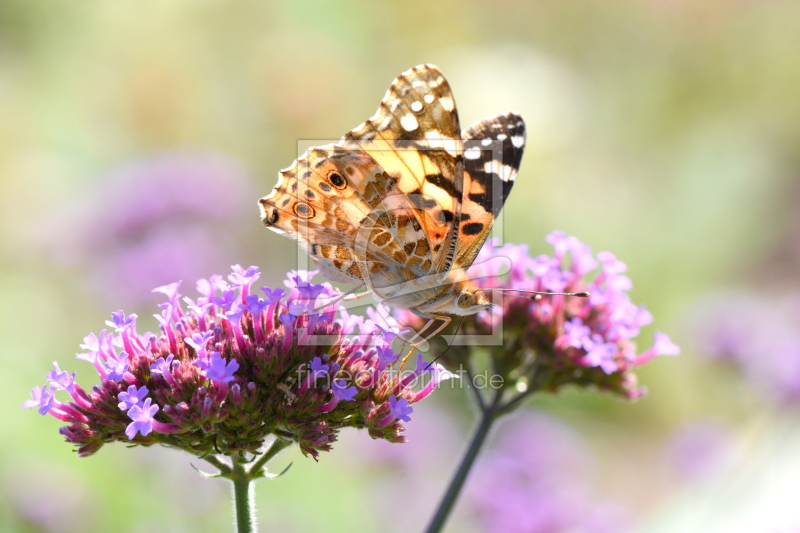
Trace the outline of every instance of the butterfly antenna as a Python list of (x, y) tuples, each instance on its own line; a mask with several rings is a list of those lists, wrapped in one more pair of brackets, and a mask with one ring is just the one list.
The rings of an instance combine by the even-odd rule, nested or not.
[(457, 327), (454, 333), (450, 344), (448, 344), (447, 348), (443, 351), (434, 359), (426, 366), (425, 371), (429, 368), (440, 358), (451, 348), (454, 342), (456, 336), (460, 328), (464, 321), (465, 317), (466, 316), (462, 316), (462, 318)]
[(485, 292), (496, 292), (513, 296), (517, 296), (511, 293), (521, 293), (533, 296), (518, 296), (519, 297), (526, 297), (537, 301), (541, 299), (542, 295), (556, 295), (582, 297), (588, 297), (591, 295), (588, 291), (573, 293), (551, 292), (546, 292), (512, 289), (478, 289), (478, 291)]

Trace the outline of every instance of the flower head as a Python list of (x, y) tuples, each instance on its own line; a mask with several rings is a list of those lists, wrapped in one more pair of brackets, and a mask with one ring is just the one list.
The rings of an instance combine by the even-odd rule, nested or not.
[[(309, 273), (293, 272), (288, 283), (290, 294), (264, 287), (265, 300), (250, 291), (259, 274), (257, 269), (236, 267), (226, 283), (219, 275), (196, 283), (201, 295), (195, 300), (180, 297), (176, 283), (161, 291), (167, 298), (156, 317), (160, 324), (160, 335), (136, 332), (135, 315), (114, 312), (109, 329), (86, 337), (80, 358), (92, 362), (102, 381), (88, 392), (57, 366), (47, 376), (52, 385), (34, 388), (22, 408), (36, 408), (67, 423), (60, 431), (85, 456), (96, 452), (102, 445), (115, 440), (147, 445), (157, 443), (181, 448), (195, 454), (256, 452), (271, 435), (298, 443), (303, 452), (316, 457), (320, 451), (329, 450), (343, 427), (366, 428), (372, 437), (394, 442), (404, 442), (402, 421), (409, 420), (410, 405), (426, 396), (413, 389), (420, 371), (396, 372), (401, 359), (371, 321), (361, 321), (358, 333), (338, 319), (339, 305), (323, 305), (336, 294), (329, 285), (311, 285)], [(64, 390), (71, 396), (70, 401), (58, 402), (54, 392)]]
[[(466, 317), (459, 331), (469, 335), (485, 335), (487, 339), (500, 329), (504, 345), (484, 347), (491, 353), (495, 366), (510, 388), (556, 391), (566, 385), (596, 386), (633, 399), (641, 395), (632, 369), (658, 355), (675, 355), (679, 350), (666, 335), (657, 332), (654, 347), (638, 355), (632, 340), (653, 318), (645, 308), (632, 303), (627, 293), (631, 286), (624, 263), (608, 252), (601, 252), (594, 259), (588, 246), (560, 232), (553, 232), (546, 239), (554, 248), (554, 256), (529, 257), (526, 248), (515, 245), (498, 246), (496, 241), (489, 241), (482, 249), (468, 274), (478, 288), (554, 292), (590, 292), (589, 298), (545, 294), (540, 300), (504, 293), (495, 308)], [(470, 347), (454, 345), (444, 359), (456, 363), (469, 353)], [(407, 312), (399, 311), (400, 320), (417, 328), (422, 325), (421, 319)], [(511, 258), (511, 268), (507, 276), (500, 270), (507, 263)]]

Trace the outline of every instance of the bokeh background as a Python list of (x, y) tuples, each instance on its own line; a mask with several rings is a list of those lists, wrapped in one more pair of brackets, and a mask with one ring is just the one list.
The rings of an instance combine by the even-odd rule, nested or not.
[[(509, 109), (522, 113), (530, 130), (517, 185), (505, 208), (504, 238), (549, 253), (543, 236), (557, 228), (628, 263), (634, 302), (646, 304), (656, 321), (640, 335), (640, 348), (650, 345), (654, 328), (667, 332), (682, 349), (680, 357), (655, 359), (638, 374), (649, 395), (632, 405), (591, 391), (539, 398), (499, 426), (450, 522), (449, 532), (736, 532), (797, 533), (800, 527), (800, 281), (800, 4), (789, 0), (691, 0), (359, 2), (151, 1), (44, 2), (4, 0), (0, 5), (0, 394), (4, 415), (0, 443), (0, 530), (12, 532), (230, 531), (229, 493), (225, 482), (199, 479), (189, 456), (174, 451), (109, 445), (94, 457), (79, 460), (58, 434), (58, 421), (18, 407), (56, 359), (90, 386), (93, 372), (88, 364), (72, 358), (83, 338), (119, 308), (139, 314), (141, 329), (155, 329), (153, 287), (182, 278), (188, 292), (195, 278), (226, 272), (233, 263), (258, 265), (273, 287), (296, 262), (296, 246), (261, 227), (255, 200), (271, 191), (279, 169), (290, 165), (303, 139), (336, 139), (372, 114), (393, 77), (418, 63), (437, 63), (453, 86), (463, 125)], [(294, 465), (285, 477), (256, 487), (261, 531), (420, 531), (433, 510), (469, 432), (472, 416), (465, 391), (443, 390), (416, 408), (405, 446), (374, 442), (365, 434), (350, 432), (318, 463), (288, 451), (276, 463)]]

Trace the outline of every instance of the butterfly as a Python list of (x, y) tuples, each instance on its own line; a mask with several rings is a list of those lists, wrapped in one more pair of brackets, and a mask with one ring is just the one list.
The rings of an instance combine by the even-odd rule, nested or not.
[(482, 247), (513, 186), (525, 145), (525, 123), (517, 113), (507, 113), (484, 119), (461, 132), (455, 101), (448, 82), (435, 65), (421, 65), (404, 72), (394, 80), (374, 116), (342, 137), (338, 143), (312, 148), (281, 172), (279, 180), (270, 195), (260, 199), (261, 220), (270, 229), (297, 240), (327, 279), (364, 287), (380, 301), (412, 312), (429, 320), (421, 332), (438, 322), (424, 338), (431, 338), (451, 321), (450, 315), (468, 315), (493, 307), (487, 295), (470, 280), (466, 272)]

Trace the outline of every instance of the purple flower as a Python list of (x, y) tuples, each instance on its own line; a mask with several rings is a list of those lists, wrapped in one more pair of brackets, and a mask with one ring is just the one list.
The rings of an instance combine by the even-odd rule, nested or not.
[(134, 385), (130, 385), (126, 391), (120, 392), (119, 397), (120, 401), (119, 405), (119, 409), (126, 411), (143, 401), (145, 397), (149, 392), (147, 386), (138, 388)]
[(680, 348), (672, 342), (666, 334), (656, 331), (654, 334), (654, 343), (652, 347), (636, 358), (634, 362), (637, 364), (642, 364), (659, 355), (670, 356), (678, 355), (680, 352)]
[(449, 371), (443, 366), (437, 363), (433, 363), (428, 371), (431, 375), (430, 379), (426, 386), (421, 389), (414, 397), (414, 401), (418, 401), (425, 398), (443, 382), (450, 379), (457, 379), (459, 376)]
[[(159, 357), (154, 363), (150, 365), (150, 369), (152, 374), (158, 374), (163, 375), (171, 370), (173, 364), (174, 356), (175, 355), (169, 354), (166, 359)], [(177, 361), (175, 364), (179, 364)]]
[(287, 313), (281, 314), (278, 318), (283, 325), (288, 328), (292, 327), (297, 321), (298, 316), (296, 316), (288, 312)]
[(226, 283), (222, 280), (222, 276), (215, 274), (206, 279), (199, 279), (196, 283), (196, 290), (205, 297), (205, 301), (210, 301), (220, 287), (219, 285)]
[(332, 385), (332, 391), (335, 398), (340, 401), (353, 401), (358, 391), (355, 386), (347, 386), (347, 382), (344, 380), (335, 380)]
[(165, 294), (170, 302), (175, 301), (179, 295), (178, 291), (180, 286), (181, 282), (179, 281), (155, 288), (150, 292), (157, 293)]
[(249, 287), (254, 282), (259, 279), (260, 275), (256, 266), (251, 266), (246, 270), (239, 265), (232, 265), (232, 274), (228, 276), (229, 281), (235, 286), (240, 288), (245, 287)]
[(399, 356), (400, 355), (395, 352), (389, 347), (379, 347), (377, 350), (377, 354), (379, 358), (379, 367), (384, 368), (396, 362)]
[(239, 309), (248, 311), (255, 316), (259, 316), (264, 309), (269, 305), (268, 301), (260, 299), (257, 295), (249, 295), (244, 297), (245, 303), (243, 304), (239, 304)]
[(221, 356), (220, 352), (211, 352), (209, 359), (198, 359), (195, 364), (202, 369), (204, 376), (217, 382), (226, 383), (234, 380), (234, 374), (239, 368), (239, 363), (233, 358), (229, 363)]
[(126, 427), (125, 432), (129, 440), (133, 440), (138, 432), (143, 436), (147, 436), (153, 429), (153, 418), (159, 410), (159, 405), (151, 405), (152, 400), (148, 397), (141, 406), (135, 405), (128, 410), (128, 416), (133, 421)]
[(558, 340), (563, 339), (566, 344), (574, 348), (581, 348), (585, 347), (587, 343), (591, 342), (590, 338), (591, 330), (588, 326), (583, 325), (583, 322), (581, 318), (576, 316), (565, 322), (564, 327), (565, 336)]
[(304, 314), (311, 313), (314, 311), (314, 304), (306, 301), (295, 301), (297, 302), (292, 302), (287, 305), (287, 310), (290, 315), (297, 317)]
[(411, 419), (409, 415), (413, 412), (413, 408), (408, 405), (408, 400), (404, 398), (398, 399), (393, 395), (388, 398), (390, 413), (392, 416), (405, 422), (410, 422)]
[[(387, 399), (393, 395), (398, 406), (407, 407), (423, 397), (405, 384), (392, 366), (400, 363), (389, 342), (370, 321), (363, 323), (363, 334), (346, 328), (334, 320), (341, 309), (336, 303), (312, 314), (313, 304), (304, 299), (319, 292), (307, 273), (293, 272), (289, 283), (293, 292), (265, 289), (269, 301), (245, 293), (259, 272), (236, 267), (231, 277), (232, 286), (216, 275), (195, 284), (202, 293), (197, 299), (183, 298), (175, 284), (162, 291), (167, 298), (157, 315), (161, 334), (137, 333), (131, 316), (117, 311), (112, 318), (113, 329), (85, 337), (83, 347), (88, 352), (78, 356), (91, 362), (100, 375), (100, 384), (86, 391), (57, 366), (47, 376), (56, 386), (35, 389), (24, 407), (35, 407), (66, 423), (59, 432), (86, 457), (110, 441), (133, 441), (139, 444), (161, 443), (200, 455), (211, 453), (228, 454), (257, 449), (276, 434), (298, 443), (303, 452), (316, 458), (320, 452), (330, 450), (342, 427), (366, 428), (372, 437), (392, 442), (404, 442), (401, 419), (384, 422), (389, 410)], [(53, 395), (63, 388), (70, 394), (70, 402), (59, 403)], [(315, 379), (330, 376), (336, 379)]]
[(320, 273), (318, 270), (307, 271), (303, 270), (291, 270), (287, 275), (284, 285), (290, 290), (296, 290), (298, 284), (308, 285), (313, 277)]
[(212, 297), (212, 303), (221, 308), (223, 312), (228, 312), (233, 306), (236, 302), (236, 291), (233, 289), (226, 289), (222, 291), (222, 297)]
[(295, 278), (295, 288), (300, 294), (301, 299), (313, 302), (321, 295), (327, 292), (327, 286), (324, 284), (315, 285), (303, 280), (299, 276)]
[(111, 314), (113, 321), (106, 321), (107, 325), (113, 328), (118, 332), (124, 331), (126, 329), (135, 327), (137, 316), (136, 314), (132, 314), (126, 318), (124, 311), (120, 310)]
[(110, 356), (106, 362), (106, 367), (108, 371), (106, 378), (110, 380), (118, 382), (123, 380), (124, 374), (128, 371), (129, 365), (128, 361), (129, 355), (127, 352), (122, 351), (116, 356)]
[(53, 390), (64, 390), (71, 393), (73, 392), (76, 372), (70, 374), (65, 371), (61, 371), (56, 361), (54, 364), (54, 371), (47, 372), (46, 380), (53, 385)]
[(193, 348), (198, 355), (198, 358), (204, 358), (206, 347), (208, 343), (214, 335), (214, 331), (206, 331), (192, 334), (191, 337), (185, 337), (184, 342)]
[(354, 401), (355, 397), (359, 390), (354, 386), (348, 386), (347, 382), (343, 379), (333, 381), (331, 385), (332, 399), (326, 403), (318, 407), (317, 411), (320, 413), (326, 413), (331, 411), (338, 405), (340, 401)]
[(311, 372), (311, 379), (316, 380), (317, 378), (324, 377), (328, 376), (328, 373), (330, 366), (322, 363), (322, 360), (318, 357), (314, 357), (310, 363), (309, 368)]
[(617, 370), (617, 365), (614, 360), (618, 350), (616, 344), (602, 342), (602, 338), (596, 334), (593, 339), (585, 339), (584, 346), (587, 352), (584, 359), (590, 366), (596, 367), (600, 367), (606, 374), (610, 374)]
[(261, 289), (265, 294), (265, 300), (270, 304), (280, 301), (285, 295), (285, 290), (281, 288), (277, 288), (273, 290), (268, 287), (261, 287)]
[(38, 408), (39, 414), (43, 415), (48, 413), (55, 406), (55, 395), (53, 394), (52, 387), (47, 385), (44, 387), (35, 386), (30, 392), (32, 400), (26, 400), (22, 405), (22, 409)]
[(93, 363), (97, 358), (102, 349), (103, 339), (105, 335), (105, 330), (101, 330), (100, 338), (93, 333), (91, 333), (84, 338), (84, 342), (79, 346), (83, 349), (88, 350), (87, 352), (77, 354), (78, 359), (83, 359)]

